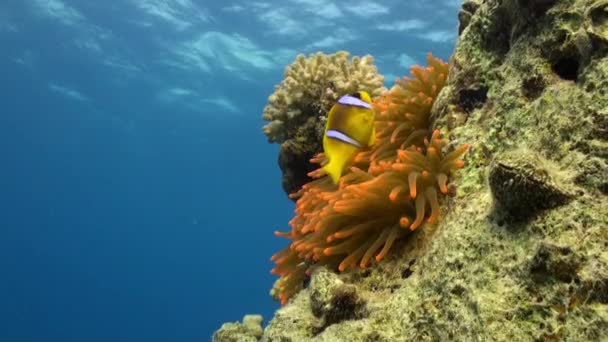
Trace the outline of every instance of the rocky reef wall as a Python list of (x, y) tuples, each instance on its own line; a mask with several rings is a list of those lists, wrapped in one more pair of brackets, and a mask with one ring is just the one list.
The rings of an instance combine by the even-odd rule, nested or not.
[[(442, 219), (437, 225), (426, 225), (395, 245), (392, 254), (374, 268), (339, 273), (323, 268), (316, 269), (307, 288), (301, 291), (270, 320), (263, 333), (250, 334), (239, 324), (226, 325), (216, 333), (215, 341), (269, 341), (596, 341), (608, 340), (608, 1), (568, 0), (487, 0), (465, 2), (459, 15), (460, 23), (458, 42), (449, 66), (449, 76), (432, 109), (433, 128), (439, 129), (455, 144), (467, 144), (471, 146), (465, 157), (465, 167), (458, 172), (455, 195), (442, 201)], [(227, 333), (230, 328), (241, 335)]]

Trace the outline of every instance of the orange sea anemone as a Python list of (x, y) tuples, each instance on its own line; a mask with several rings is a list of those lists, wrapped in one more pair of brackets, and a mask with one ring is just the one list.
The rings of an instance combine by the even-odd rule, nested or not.
[[(428, 54), (429, 67), (412, 67), (413, 79), (403, 78), (385, 95), (375, 99), (377, 141), (370, 151), (362, 152), (355, 158), (355, 163), (336, 185), (319, 169), (310, 174), (317, 179), (305, 185), (293, 196), (297, 199), (294, 219), (290, 220), (291, 231), (286, 233), (276, 231), (276, 235), (291, 239), (290, 245), (272, 257), (277, 266), (271, 271), (281, 277), (275, 286), (276, 294), (283, 304), (301, 288), (302, 283), (313, 264), (335, 266), (340, 272), (356, 265), (364, 269), (374, 260), (379, 263), (388, 253), (395, 241), (421, 226), (424, 222), (435, 223), (439, 216), (438, 194), (447, 194), (447, 183), (452, 171), (464, 165), (460, 158), (467, 148), (466, 144), (446, 154), (445, 143), (437, 129), (429, 135), (429, 118), (431, 107), (447, 76), (447, 64)], [(312, 162), (322, 163), (324, 159), (321, 153)]]

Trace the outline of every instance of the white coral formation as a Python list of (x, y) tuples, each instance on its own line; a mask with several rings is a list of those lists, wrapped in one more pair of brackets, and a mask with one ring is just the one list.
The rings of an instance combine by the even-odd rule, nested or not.
[(275, 87), (275, 92), (269, 97), (269, 101), (264, 110), (263, 119), (270, 122), (264, 126), (263, 130), (269, 141), (281, 143), (296, 136), (298, 132), (298, 127), (310, 117), (318, 117), (322, 120), (339, 96), (361, 90), (365, 90), (373, 96), (379, 96), (385, 90), (383, 77), (378, 72), (371, 55), (360, 57), (356, 56), (349, 59), (350, 53), (343, 51), (328, 55), (318, 52), (307, 57), (302, 54), (298, 55), (293, 63), (285, 68), (285, 77), (281, 83)]

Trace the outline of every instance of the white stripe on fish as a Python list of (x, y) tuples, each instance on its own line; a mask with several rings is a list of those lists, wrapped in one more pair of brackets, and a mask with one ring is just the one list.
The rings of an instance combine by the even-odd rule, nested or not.
[(347, 105), (359, 107), (370, 109), (372, 109), (372, 106), (368, 103), (360, 99), (350, 95), (346, 95), (341, 97), (338, 101), (338, 103), (345, 105)]
[(362, 145), (354, 139), (343, 133), (339, 131), (329, 129), (331, 130), (327, 130), (326, 135), (329, 138), (335, 139), (362, 149)]

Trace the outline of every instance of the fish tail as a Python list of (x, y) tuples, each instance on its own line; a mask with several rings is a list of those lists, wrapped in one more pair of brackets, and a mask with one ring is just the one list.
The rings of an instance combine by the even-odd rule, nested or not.
[(335, 184), (337, 184), (341, 176), (343, 170), (343, 166), (344, 164), (339, 161), (335, 159), (330, 159), (329, 163), (324, 166), (323, 169), (332, 179)]

